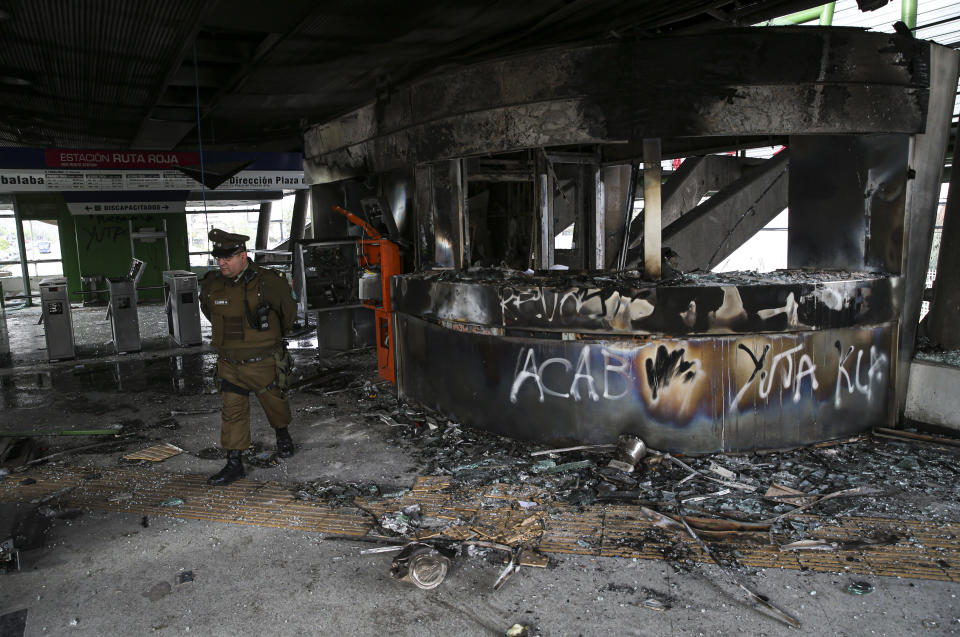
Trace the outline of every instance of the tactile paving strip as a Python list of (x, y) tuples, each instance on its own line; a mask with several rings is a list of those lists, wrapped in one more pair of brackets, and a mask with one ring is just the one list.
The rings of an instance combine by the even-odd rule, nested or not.
[[(204, 476), (155, 472), (136, 468), (90, 469), (72, 468), (45, 468), (8, 476), (0, 485), (0, 501), (36, 502), (49, 497), (64, 506), (283, 528), (357, 537), (367, 534), (374, 526), (371, 514), (379, 516), (418, 503), (423, 515), (449, 522), (449, 527), (432, 531), (430, 535), (495, 541), (516, 538), (545, 552), (645, 559), (685, 559), (703, 563), (711, 560), (692, 539), (681, 534), (655, 528), (639, 514), (639, 507), (623, 504), (597, 504), (581, 507), (554, 501), (549, 494), (534, 487), (497, 484), (472, 487), (452, 487), (445, 476), (422, 476), (411, 490), (398, 499), (356, 499), (357, 507), (330, 508), (326, 503), (295, 499), (292, 488), (276, 482), (238, 481), (226, 487), (209, 487)], [(827, 551), (780, 551), (777, 539), (758, 534), (757, 542), (710, 542), (711, 551), (746, 567), (779, 568), (960, 582), (960, 524), (848, 516), (838, 526), (823, 526), (809, 536), (842, 543), (880, 535), (897, 536), (897, 542), (859, 548)], [(518, 502), (538, 502), (538, 506), (523, 509)], [(181, 499), (183, 504), (162, 505), (172, 499)], [(32, 484), (21, 484), (26, 477), (37, 481)], [(797, 518), (813, 521), (814, 515)]]
[[(367, 533), (371, 525), (369, 519), (344, 511), (297, 500), (289, 489), (278, 483), (241, 480), (225, 487), (209, 487), (203, 475), (161, 473), (127, 468), (113, 469), (71, 469), (48, 469), (10, 476), (0, 486), (0, 500), (26, 502), (41, 500), (50, 495), (67, 490), (53, 499), (68, 507), (79, 507), (144, 515), (162, 515), (171, 517), (304, 530), (325, 533), (361, 536)], [(175, 498), (182, 500), (182, 504), (170, 506), (161, 504)], [(38, 482), (28, 485), (19, 484), (27, 476)]]

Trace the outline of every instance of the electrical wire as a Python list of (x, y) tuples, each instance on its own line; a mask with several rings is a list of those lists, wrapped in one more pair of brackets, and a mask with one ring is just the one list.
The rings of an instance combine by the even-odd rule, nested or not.
[[(199, 89), (199, 80), (196, 41), (193, 44), (193, 61), (195, 80), (195, 100), (197, 116), (197, 131), (201, 172), (201, 191), (205, 222), (205, 226), (209, 235), (210, 228), (206, 197), (204, 153), (201, 130), (201, 115)], [(209, 248), (209, 237), (208, 239), (208, 250)]]

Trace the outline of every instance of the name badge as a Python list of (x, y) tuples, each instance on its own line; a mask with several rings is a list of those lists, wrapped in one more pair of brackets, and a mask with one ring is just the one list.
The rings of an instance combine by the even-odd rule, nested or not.
[(228, 305), (229, 301), (226, 299), (217, 299), (213, 301), (215, 305)]

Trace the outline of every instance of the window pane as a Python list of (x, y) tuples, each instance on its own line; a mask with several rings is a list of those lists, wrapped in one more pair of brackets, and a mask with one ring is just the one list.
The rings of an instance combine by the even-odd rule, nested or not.
[(233, 233), (237, 233), (250, 237), (247, 247), (252, 247), (256, 235), (256, 231), (259, 215), (259, 210), (245, 206), (232, 209), (217, 209), (206, 212), (188, 212), (187, 219), (190, 259), (190, 266), (207, 266), (215, 263), (209, 254), (210, 246), (207, 236), (210, 229), (217, 228)]

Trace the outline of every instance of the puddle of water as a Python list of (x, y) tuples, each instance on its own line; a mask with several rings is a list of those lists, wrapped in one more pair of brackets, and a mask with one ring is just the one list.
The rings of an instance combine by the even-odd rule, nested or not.
[(56, 392), (58, 402), (67, 393), (65, 409), (102, 413), (112, 410), (115, 406), (105, 405), (105, 410), (98, 409), (95, 402), (87, 400), (86, 394), (93, 392), (108, 393), (132, 393), (153, 392), (158, 394), (191, 396), (209, 393), (215, 389), (214, 376), (217, 355), (208, 351), (146, 359), (134, 358), (112, 362), (82, 362), (72, 366), (48, 371), (0, 376), (0, 403), (6, 409), (26, 409), (48, 406), (53, 398), (51, 393)]
[(38, 373), (21, 374), (9, 376), (0, 376), (0, 396), (4, 409), (27, 409), (41, 407), (49, 398), (49, 391), (52, 386), (49, 372), (36, 372)]

